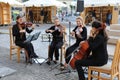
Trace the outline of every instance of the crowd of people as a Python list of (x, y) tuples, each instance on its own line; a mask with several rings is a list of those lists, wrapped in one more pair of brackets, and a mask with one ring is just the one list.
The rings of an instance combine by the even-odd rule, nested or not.
[(34, 11), (30, 8), (28, 12), (29, 21), (33, 23), (35, 21), (35, 15), (36, 17), (40, 17), (40, 20), (41, 22), (43, 24), (43, 23), (47, 23), (50, 22), (50, 20), (48, 20), (50, 16), (49, 16), (50, 13), (47, 8), (41, 8), (39, 12), (39, 16), (36, 16), (36, 15), (38, 15), (37, 13), (36, 15), (34, 14)]

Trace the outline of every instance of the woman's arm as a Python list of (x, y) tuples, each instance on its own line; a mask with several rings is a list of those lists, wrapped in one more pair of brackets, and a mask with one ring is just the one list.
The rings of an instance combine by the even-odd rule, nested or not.
[(92, 50), (96, 48), (104, 42), (104, 38), (102, 36), (98, 35), (94, 38), (93, 37), (89, 37), (88, 42), (89, 42), (89, 46), (90, 50)]
[(31, 33), (34, 29), (35, 28), (35, 24), (34, 24), (30, 27), (33, 29), (29, 29), (27, 26), (26, 31), (27, 33)]
[(86, 40), (87, 38), (87, 30), (85, 26), (83, 29), (83, 34), (81, 34), (81, 38), (82, 40)]
[(20, 31), (18, 27), (15, 25), (13, 25), (12, 30), (12, 32), (13, 36), (17, 36), (20, 35)]
[(47, 33), (52, 33), (53, 31), (53, 26), (51, 27), (44, 31)]

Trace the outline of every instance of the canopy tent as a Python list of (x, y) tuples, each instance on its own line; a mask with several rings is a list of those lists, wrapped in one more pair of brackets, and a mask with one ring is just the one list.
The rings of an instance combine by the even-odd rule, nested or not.
[(51, 6), (62, 7), (67, 7), (67, 5), (59, 1), (55, 0), (46, 0), (46, 1), (51, 3)]
[(54, 0), (30, 0), (23, 3), (23, 5), (27, 7), (34, 6), (38, 7), (51, 6), (62, 7), (66, 7), (66, 5), (61, 2)]
[[(115, 6), (120, 4), (120, 0), (84, 0), (84, 7), (92, 7), (105, 6), (112, 5), (110, 6)], [(72, 0), (71, 5), (76, 6), (77, 4), (77, 2), (76, 1), (73, 1)]]
[(33, 6), (37, 7), (50, 6), (51, 4), (51, 3), (44, 0), (30, 0), (23, 3), (23, 5), (27, 7), (29, 7)]
[(0, 0), (0, 2), (7, 3), (11, 6), (23, 6), (22, 3), (19, 2), (15, 0)]

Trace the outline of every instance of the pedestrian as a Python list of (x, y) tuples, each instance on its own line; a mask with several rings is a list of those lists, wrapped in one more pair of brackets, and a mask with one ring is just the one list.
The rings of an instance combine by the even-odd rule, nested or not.
[(112, 18), (112, 14), (109, 9), (106, 15), (106, 24), (109, 26), (111, 22)]
[(29, 11), (30, 22), (31, 21), (33, 24), (33, 12), (31, 8)]
[(41, 20), (42, 25), (43, 24), (44, 14), (44, 10), (45, 9), (41, 8), (40, 14)]

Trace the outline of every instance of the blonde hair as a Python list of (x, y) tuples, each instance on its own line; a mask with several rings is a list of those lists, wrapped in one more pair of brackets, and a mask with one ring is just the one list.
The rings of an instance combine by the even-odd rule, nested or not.
[(76, 19), (76, 20), (79, 19), (82, 21), (82, 27), (84, 27), (85, 26), (83, 18), (80, 16), (79, 15)]
[(59, 20), (58, 16), (57, 18), (56, 16), (54, 19), (55, 22), (55, 20)]

